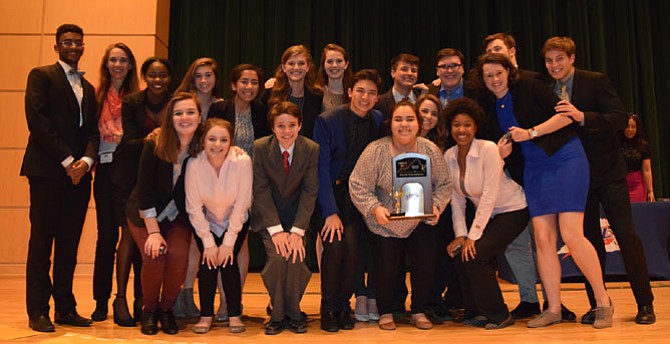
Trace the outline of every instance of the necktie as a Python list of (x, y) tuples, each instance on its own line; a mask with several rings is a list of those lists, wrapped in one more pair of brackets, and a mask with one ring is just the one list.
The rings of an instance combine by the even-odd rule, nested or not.
[(569, 102), (570, 98), (569, 95), (567, 91), (567, 87), (564, 83), (561, 87), (561, 91), (559, 95), (557, 96), (562, 100), (568, 100)]
[(288, 176), (290, 168), (289, 161), (289, 153), (288, 151), (284, 151), (282, 154), (283, 158), (283, 165), (286, 176), (287, 174)]

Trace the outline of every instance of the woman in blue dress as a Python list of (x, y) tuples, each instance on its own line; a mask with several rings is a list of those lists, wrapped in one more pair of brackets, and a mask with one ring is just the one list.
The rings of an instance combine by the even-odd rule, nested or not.
[(518, 70), (505, 55), (489, 53), (480, 56), (472, 76), (485, 92), (483, 103), (488, 115), (486, 130), (489, 134), (506, 132), (498, 144), (502, 156), (507, 157), (513, 152), (517, 154), (508, 160), (510, 172), (523, 170), (523, 183), (534, 230), (537, 252), (538, 270), (547, 295), (549, 306), (542, 314), (528, 323), (528, 327), (543, 327), (561, 322), (561, 307), (560, 294), (561, 268), (556, 249), (558, 229), (575, 262), (593, 287), (597, 302), (595, 328), (612, 327), (613, 306), (605, 288), (595, 249), (583, 235), (583, 219), (588, 187), (589, 167), (581, 142), (578, 137), (572, 119), (555, 113), (554, 107), (559, 100), (542, 81), (528, 78), (518, 78)]

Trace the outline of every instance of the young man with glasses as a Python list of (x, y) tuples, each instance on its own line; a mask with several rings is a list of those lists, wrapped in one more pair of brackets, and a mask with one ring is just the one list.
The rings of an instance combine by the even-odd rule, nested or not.
[(442, 109), (446, 108), (448, 102), (465, 96), (472, 97), (470, 84), (463, 79), (464, 71), (463, 61), (464, 57), (459, 50), (451, 48), (445, 48), (438, 51), (435, 60), (436, 74), (438, 78), (428, 86), (428, 93), (436, 95), (439, 99), (442, 105)]
[[(20, 174), (28, 177), (30, 191), (30, 215), (31, 228), (26, 271), (26, 301), (29, 325), (36, 332), (54, 332), (55, 328), (49, 317), (49, 300), (53, 296), (55, 307), (55, 323), (83, 327), (91, 326), (91, 320), (80, 316), (76, 310), (76, 303), (72, 288), (77, 252), (91, 191), (91, 168), (96, 157), (99, 144), (94, 88), (78, 69), (78, 62), (84, 51), (83, 30), (74, 24), (63, 24), (57, 29), (54, 50), (60, 57), (55, 64), (34, 68), (29, 74), (26, 88), (25, 105), (26, 119), (30, 133)], [(53, 279), (50, 275), (52, 244), (54, 250)]]

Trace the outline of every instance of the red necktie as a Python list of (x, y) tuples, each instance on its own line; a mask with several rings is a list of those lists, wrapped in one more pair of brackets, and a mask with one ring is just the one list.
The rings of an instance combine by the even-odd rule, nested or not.
[(282, 154), (283, 158), (283, 165), (286, 175), (288, 175), (290, 169), (289, 160), (289, 153), (288, 151), (284, 151)]

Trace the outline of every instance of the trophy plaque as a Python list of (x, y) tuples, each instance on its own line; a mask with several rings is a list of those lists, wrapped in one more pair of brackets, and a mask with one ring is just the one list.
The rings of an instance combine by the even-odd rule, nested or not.
[(432, 203), (431, 164), (430, 158), (426, 155), (415, 153), (400, 154), (393, 158), (393, 166), (392, 170), (393, 182), (393, 187), (390, 195), (393, 200), (394, 205), (391, 211), (390, 219), (395, 220), (415, 218), (427, 218), (434, 217)]

